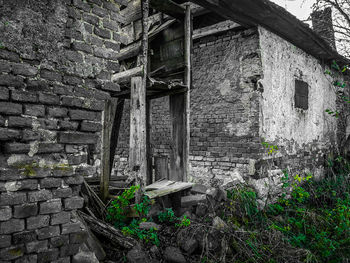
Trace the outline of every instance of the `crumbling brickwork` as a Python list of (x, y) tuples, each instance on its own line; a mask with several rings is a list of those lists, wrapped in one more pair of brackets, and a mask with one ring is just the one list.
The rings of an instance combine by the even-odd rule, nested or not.
[(109, 92), (119, 90), (118, 85), (111, 82), (111, 74), (119, 71), (119, 64), (115, 57), (120, 48), (118, 31), (119, 27), (119, 6), (113, 1), (100, 0), (18, 1), (6, 1), (0, 0), (0, 9), (0, 168), (0, 262), (73, 262), (83, 241), (83, 228), (73, 215), (74, 210), (83, 207), (84, 201), (79, 195), (83, 176), (97, 174), (99, 165), (100, 151), (101, 117), (105, 100), (110, 98)]

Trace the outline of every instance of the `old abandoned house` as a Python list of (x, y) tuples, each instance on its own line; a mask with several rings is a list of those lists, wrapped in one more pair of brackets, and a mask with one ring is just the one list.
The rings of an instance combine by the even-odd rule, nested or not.
[[(108, 183), (116, 151), (115, 169), (121, 173), (127, 161), (139, 184), (152, 182), (152, 155), (156, 167), (163, 165), (163, 172), (155, 178), (168, 177), (173, 180), (189, 180), (228, 187), (234, 181), (246, 181), (260, 188), (265, 186), (265, 177), (286, 168), (296, 171), (305, 167), (314, 172), (321, 171), (324, 157), (336, 144), (337, 123), (335, 119), (325, 113), (325, 108), (336, 108), (336, 98), (331, 79), (323, 73), (333, 59), (341, 64), (349, 62), (336, 53), (328, 42), (283, 9), (267, 1), (245, 0), (230, 1), (196, 0), (202, 7), (183, 6), (183, 1), (149, 0), (152, 10), (148, 10), (148, 1), (106, 0), (12, 1), (0, 0), (0, 209), (0, 261), (8, 262), (82, 262), (80, 250), (86, 231), (73, 212), (82, 207), (85, 201), (79, 195), (85, 177), (101, 177), (101, 191), (104, 199), (109, 197)], [(261, 144), (262, 140), (280, 146), (270, 171), (259, 173), (269, 157)], [(322, 27), (328, 24), (314, 22)]]

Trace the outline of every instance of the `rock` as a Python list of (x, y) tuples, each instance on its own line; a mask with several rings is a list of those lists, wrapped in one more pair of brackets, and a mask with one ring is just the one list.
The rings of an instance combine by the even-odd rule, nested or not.
[(139, 224), (139, 228), (143, 230), (150, 230), (152, 228), (156, 230), (160, 230), (162, 226), (157, 224), (153, 222), (142, 222)]
[(185, 258), (179, 249), (175, 247), (167, 247), (165, 250), (163, 255), (166, 262), (173, 263), (186, 263), (186, 259)]
[(192, 206), (197, 205), (200, 203), (205, 203), (207, 201), (206, 196), (205, 194), (198, 194), (200, 195), (195, 195), (185, 196), (181, 197), (181, 207), (188, 207)]
[(127, 253), (127, 256), (128, 262), (133, 263), (146, 263), (150, 262), (150, 260), (148, 256), (141, 248), (142, 247), (136, 246)]
[(198, 204), (197, 208), (196, 209), (196, 214), (198, 217), (202, 217), (206, 215), (207, 214), (208, 206), (209, 205), (203, 204)]
[(147, 215), (148, 218), (153, 218), (151, 219), (156, 220), (158, 216), (158, 215), (162, 210), (161, 206), (157, 203), (153, 204), (155, 205), (152, 205)]
[(77, 254), (73, 256), (72, 261), (72, 263), (99, 263), (99, 261), (96, 257), (94, 253), (92, 252), (91, 252), (82, 251)]
[(206, 194), (207, 188), (207, 186), (200, 184), (196, 184), (192, 186), (191, 193), (200, 194)]
[(198, 241), (196, 239), (192, 238), (188, 238), (185, 242), (181, 243), (181, 247), (183, 250), (184, 251), (189, 255), (190, 255), (197, 249), (198, 245)]
[(230, 228), (229, 227), (220, 217), (216, 216), (213, 220), (213, 223), (212, 224), (215, 229), (220, 230), (226, 231)]

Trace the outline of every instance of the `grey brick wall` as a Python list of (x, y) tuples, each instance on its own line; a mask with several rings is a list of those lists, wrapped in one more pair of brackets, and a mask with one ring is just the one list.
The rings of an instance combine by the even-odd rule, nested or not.
[(104, 101), (110, 97), (108, 92), (119, 89), (118, 85), (111, 82), (111, 75), (119, 70), (119, 64), (115, 57), (120, 48), (118, 31), (119, 27), (119, 5), (107, 0), (95, 1), (68, 0), (48, 1), (0, 1), (0, 168), (0, 262), (52, 262), (61, 258), (65, 262), (70, 262), (71, 258), (79, 249), (80, 244), (72, 245), (78, 242), (72, 233), (82, 233), (84, 229), (73, 216), (73, 211), (82, 207), (85, 201), (78, 195), (83, 176), (97, 174), (99, 170), (101, 122)]

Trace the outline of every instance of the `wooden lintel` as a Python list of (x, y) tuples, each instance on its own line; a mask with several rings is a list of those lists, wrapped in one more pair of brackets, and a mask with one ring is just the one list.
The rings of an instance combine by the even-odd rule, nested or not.
[(116, 58), (119, 60), (124, 60), (133, 57), (137, 56), (141, 50), (141, 42), (140, 40), (127, 46), (121, 49), (119, 53), (117, 54)]
[(112, 76), (112, 81), (115, 82), (120, 83), (118, 82), (128, 81), (133, 77), (139, 76), (143, 75), (144, 67), (145, 66), (141, 65), (140, 66), (124, 71), (117, 73)]
[(161, 12), (178, 19), (183, 19), (185, 15), (185, 9), (181, 6), (170, 0), (151, 0), (150, 2), (150, 6), (155, 9)]
[(120, 14), (123, 18), (124, 16), (124, 23), (127, 24), (142, 18), (141, 1), (142, 0), (131, 0), (130, 2), (129, 0), (128, 6), (124, 9), (120, 11)]
[(232, 21), (228, 20), (226, 21), (220, 22), (216, 24), (202, 28), (194, 30), (193, 35), (193, 40), (207, 36), (212, 35), (219, 33), (220, 33), (236, 28), (241, 27), (240, 25)]

